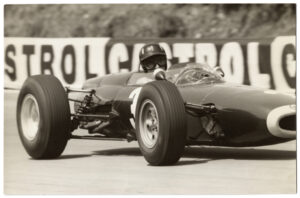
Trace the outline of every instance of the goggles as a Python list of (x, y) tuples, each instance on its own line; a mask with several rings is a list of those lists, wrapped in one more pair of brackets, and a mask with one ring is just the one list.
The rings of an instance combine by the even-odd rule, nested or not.
[(164, 56), (154, 56), (152, 57), (151, 57), (143, 61), (143, 66), (147, 68), (147, 70), (154, 70), (157, 65), (159, 65), (161, 67), (165, 67), (167, 63), (166, 62), (166, 57)]

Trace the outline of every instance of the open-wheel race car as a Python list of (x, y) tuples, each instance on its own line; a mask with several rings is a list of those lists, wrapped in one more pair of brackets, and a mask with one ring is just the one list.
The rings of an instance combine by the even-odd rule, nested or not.
[[(168, 165), (176, 163), (180, 159), (186, 145), (206, 145), (240, 147), (245, 146), (256, 146), (276, 144), (296, 139), (296, 113), (295, 96), (281, 93), (275, 91), (230, 83), (223, 80), (224, 73), (220, 67), (211, 68), (205, 64), (193, 63), (180, 63), (172, 66), (166, 71), (157, 68), (154, 72), (133, 72), (117, 74), (112, 74), (87, 80), (80, 89), (64, 88), (56, 77), (49, 75), (38, 75), (29, 77), (24, 83), (19, 95), (17, 105), (17, 121), (20, 138), (28, 154), (33, 158), (38, 159), (60, 157), (69, 139), (125, 140), (129, 141), (137, 140), (142, 154), (150, 165)], [(79, 128), (88, 130), (88, 135), (76, 135), (72, 132)]]

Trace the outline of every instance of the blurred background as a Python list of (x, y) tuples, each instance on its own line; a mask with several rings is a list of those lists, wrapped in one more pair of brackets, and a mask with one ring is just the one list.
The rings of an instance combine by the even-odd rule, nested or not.
[(295, 4), (124, 4), (68, 5), (58, 4), (56, 5), (5, 5), (4, 13), (5, 33), (5, 37), (109, 37), (162, 38), (166, 37), (181, 38), (256, 38), (269, 37), (281, 35), (296, 35), (296, 8)]

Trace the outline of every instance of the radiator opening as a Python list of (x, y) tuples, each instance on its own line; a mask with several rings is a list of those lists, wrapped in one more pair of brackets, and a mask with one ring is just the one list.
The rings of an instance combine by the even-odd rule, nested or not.
[(290, 115), (285, 117), (284, 116), (281, 120), (280, 118), (279, 124), (280, 128), (285, 130), (296, 131), (296, 115)]

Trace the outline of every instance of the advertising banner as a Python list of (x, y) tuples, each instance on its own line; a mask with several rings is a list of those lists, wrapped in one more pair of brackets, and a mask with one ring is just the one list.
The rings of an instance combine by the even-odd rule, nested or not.
[(29, 76), (39, 74), (52, 74), (59, 78), (65, 86), (77, 87), (81, 87), (82, 83), (87, 79), (112, 73), (135, 71), (139, 68), (139, 52), (143, 45), (151, 42), (160, 43), (167, 53), (168, 61), (168, 66), (176, 63), (189, 62), (197, 62), (201, 63), (205, 62), (212, 67), (219, 66), (224, 70), (226, 81), (272, 89), (283, 91), (294, 91), (296, 86), (296, 57), (295, 36), (281, 36), (276, 38), (260, 39), (220, 39), (216, 40), (206, 39), (130, 39), (123, 38), (121, 39), (109, 38), (14, 38), (10, 37), (4, 39), (4, 84), (5, 88), (12, 88), (19, 89), (24, 81)]

